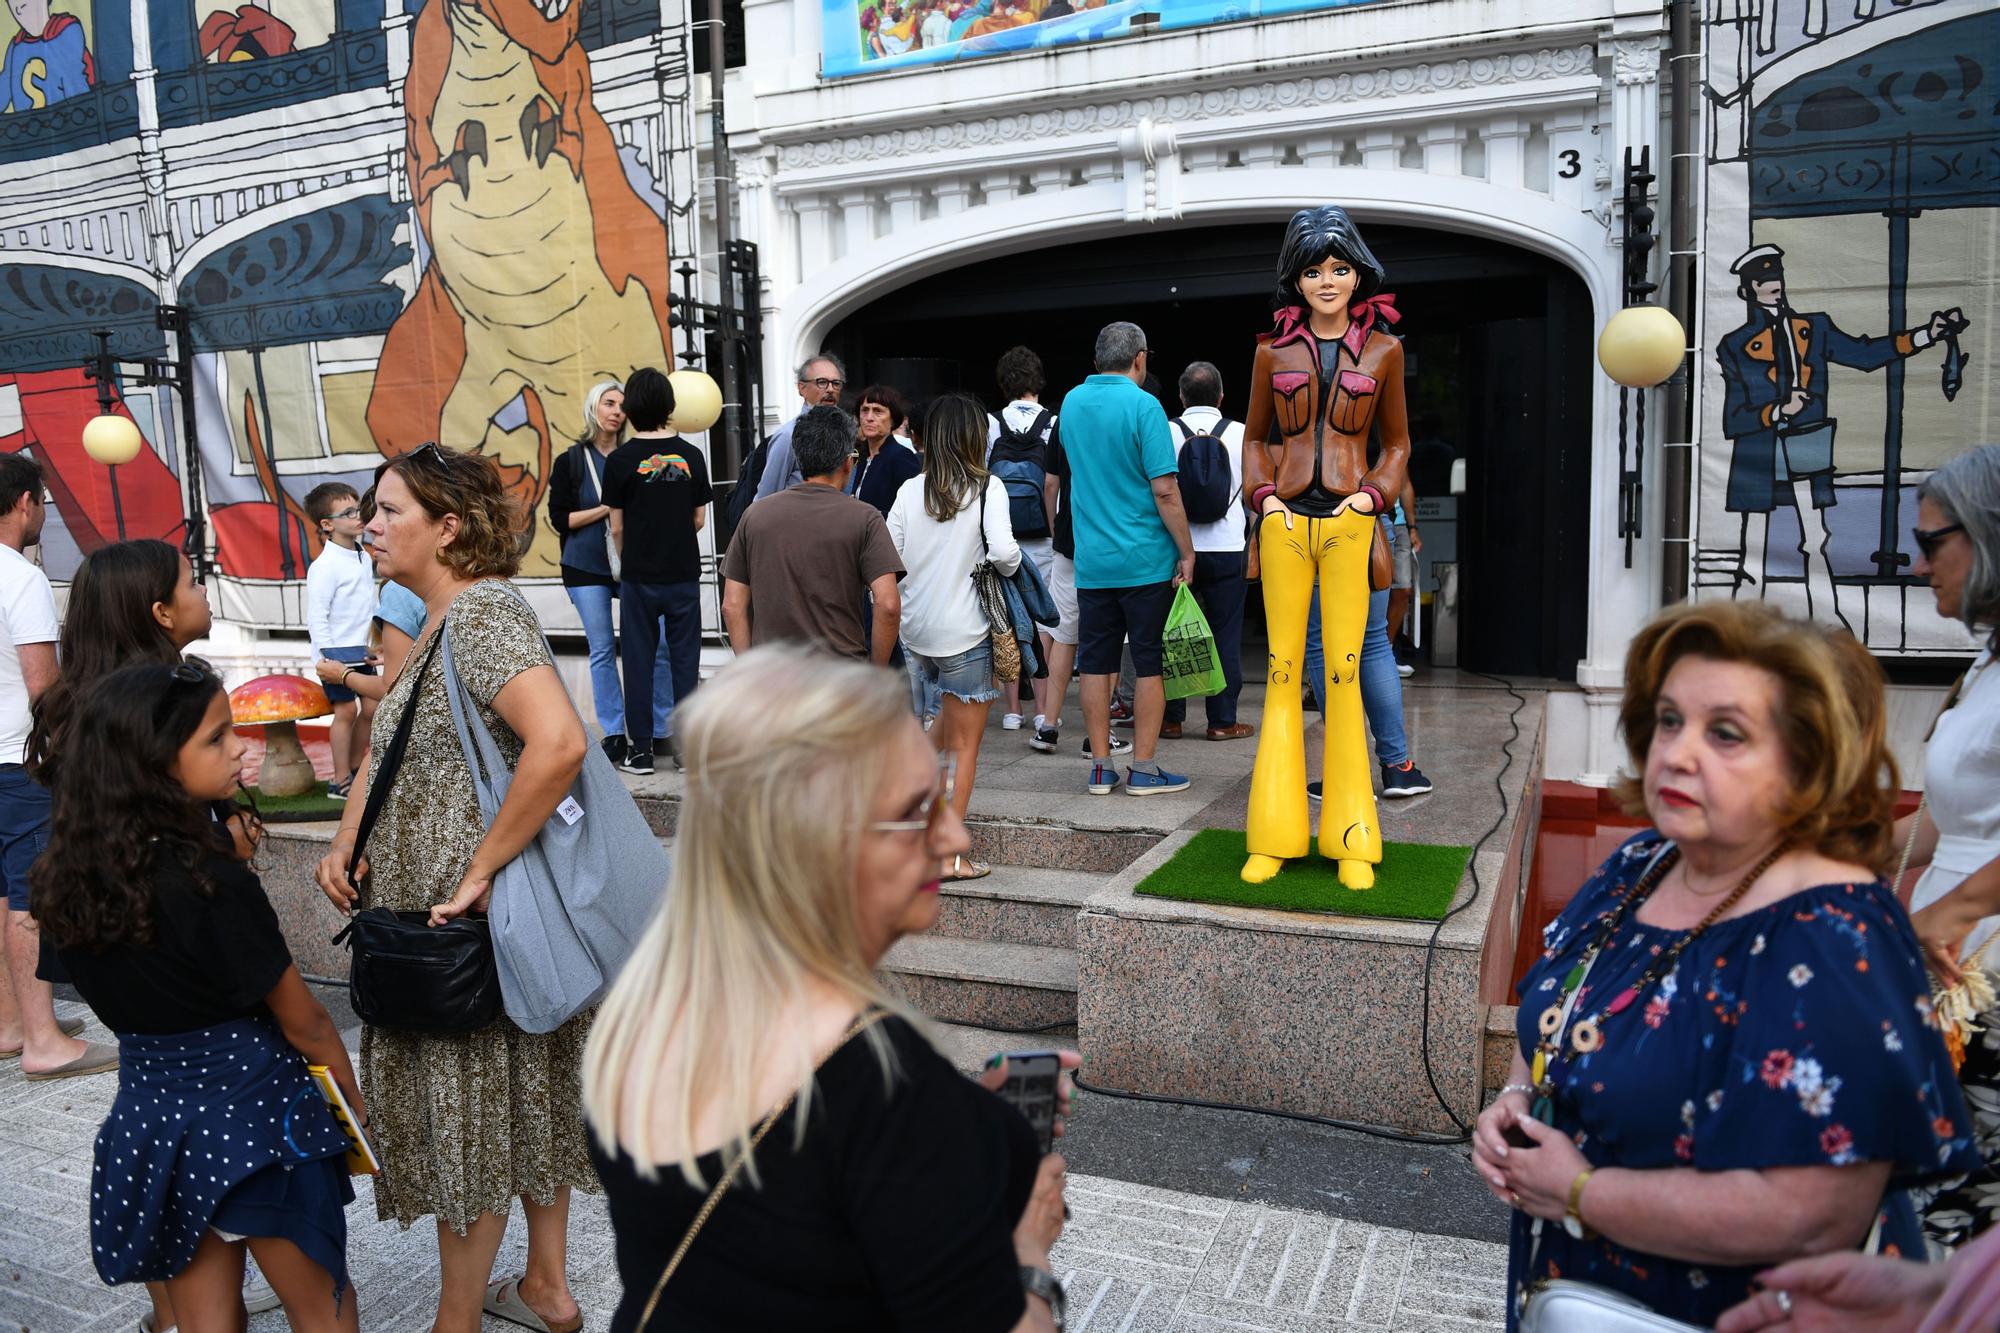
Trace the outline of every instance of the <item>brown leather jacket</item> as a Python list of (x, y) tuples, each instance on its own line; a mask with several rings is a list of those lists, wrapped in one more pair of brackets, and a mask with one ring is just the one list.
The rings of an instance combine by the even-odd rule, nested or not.
[[(1260, 340), (1254, 362), (1243, 449), (1243, 485), (1246, 498), (1266, 484), (1275, 485), (1279, 499), (1290, 499), (1310, 489), (1317, 473), (1323, 489), (1340, 497), (1356, 492), (1364, 481), (1379, 489), (1391, 509), (1402, 492), (1410, 450), (1404, 394), (1403, 348), (1398, 338), (1370, 327), (1357, 338), (1345, 338), (1331, 385), (1321, 373), (1319, 342), (1302, 322), (1288, 334)], [(1371, 565), (1371, 586), (1379, 590), (1390, 583), (1388, 544), (1379, 528)], [(1381, 448), (1374, 468), (1366, 465), (1371, 428)]]

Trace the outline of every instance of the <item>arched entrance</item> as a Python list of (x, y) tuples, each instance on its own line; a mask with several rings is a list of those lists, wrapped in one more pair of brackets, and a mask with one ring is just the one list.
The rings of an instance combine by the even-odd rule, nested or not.
[[(1423, 501), (1440, 501), (1445, 517), (1422, 525), (1434, 555), (1459, 561), (1461, 577), (1460, 663), (1483, 670), (1571, 679), (1586, 653), (1592, 388), (1590, 304), (1583, 281), (1551, 259), (1503, 243), (1434, 230), (1369, 222), (1366, 237), (1389, 273), (1403, 321), (1412, 420), (1430, 444), (1413, 476)], [(1145, 328), (1170, 416), (1178, 407), (1173, 386), (1188, 361), (1211, 360), (1224, 374), (1226, 411), (1239, 419), (1255, 334), (1268, 326), (1276, 224), (1170, 227), (1015, 251), (921, 278), (856, 309), (835, 325), (825, 343), (847, 358), (856, 387), (881, 379), (920, 399), (947, 388), (966, 388), (992, 405), (1000, 400), (991, 372), (999, 352), (1020, 342), (1038, 350), (1049, 373), (1049, 402), (1088, 373), (1095, 331), (1111, 319), (1131, 319)], [(1447, 495), (1451, 462), (1438, 443), (1467, 462), (1465, 494)]]

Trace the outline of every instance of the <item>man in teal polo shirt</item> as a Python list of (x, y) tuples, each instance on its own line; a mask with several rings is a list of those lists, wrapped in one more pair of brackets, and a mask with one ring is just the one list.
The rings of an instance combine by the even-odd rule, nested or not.
[(1162, 638), (1176, 585), (1192, 579), (1195, 555), (1177, 481), (1177, 454), (1164, 409), (1142, 387), (1148, 362), (1145, 334), (1133, 323), (1116, 321), (1099, 332), (1093, 353), (1097, 372), (1064, 397), (1058, 419), (1062, 450), (1071, 481), (1071, 504), (1080, 623), (1078, 661), (1082, 679), (1082, 703), (1093, 759), (1088, 791), (1108, 795), (1121, 781), (1109, 760), (1111, 695), (1128, 637), (1137, 678), (1134, 705), (1133, 759), (1125, 786), (1131, 796), (1186, 791), (1189, 778), (1161, 771), (1154, 757), (1165, 704), (1162, 681)]

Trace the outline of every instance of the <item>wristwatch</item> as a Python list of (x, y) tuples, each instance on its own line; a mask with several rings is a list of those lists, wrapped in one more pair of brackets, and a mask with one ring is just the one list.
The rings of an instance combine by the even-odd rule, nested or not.
[(1060, 1333), (1065, 1327), (1065, 1295), (1063, 1287), (1047, 1269), (1022, 1264), (1019, 1269), (1020, 1278), (1024, 1289), (1029, 1295), (1041, 1297), (1050, 1306), (1054, 1327)]
[(1595, 1170), (1587, 1168), (1578, 1174), (1569, 1188), (1566, 1209), (1562, 1224), (1567, 1233), (1573, 1238), (1580, 1240), (1589, 1239), (1592, 1234), (1581, 1218), (1580, 1208), (1583, 1192)]

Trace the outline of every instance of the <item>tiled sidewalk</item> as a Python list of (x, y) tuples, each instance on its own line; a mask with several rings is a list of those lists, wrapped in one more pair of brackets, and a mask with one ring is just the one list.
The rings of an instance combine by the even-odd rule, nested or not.
[[(1071, 1296), (1071, 1328), (1089, 1333), (1145, 1333), (1157, 1330), (1286, 1330), (1290, 1333), (1385, 1330), (1395, 1333), (1464, 1333), (1503, 1325), (1505, 1249), (1498, 1245), (1359, 1224), (1337, 1218), (1072, 1174), (1069, 1195), (1073, 1216), (1054, 1260)], [(0, 1066), (0, 1330), (61, 1333), (77, 1330), (131, 1332), (146, 1305), (138, 1289), (107, 1289), (96, 1277), (89, 1257), (87, 1195), (93, 1137), (117, 1087), (112, 1075), (31, 1085), (12, 1062)], [(349, 1263), (361, 1297), (363, 1329), (403, 1333), (427, 1328), (435, 1297), (436, 1255), (430, 1232), (377, 1222), (365, 1180), (350, 1217)], [(609, 1225), (600, 1199), (579, 1195), (570, 1228), (570, 1270), (589, 1328), (603, 1329), (620, 1294)], [(519, 1271), (526, 1233), (516, 1212), (496, 1272)], [(274, 1333), (287, 1327), (281, 1311), (253, 1318), (252, 1333)], [(493, 1333), (513, 1327), (488, 1318)]]

